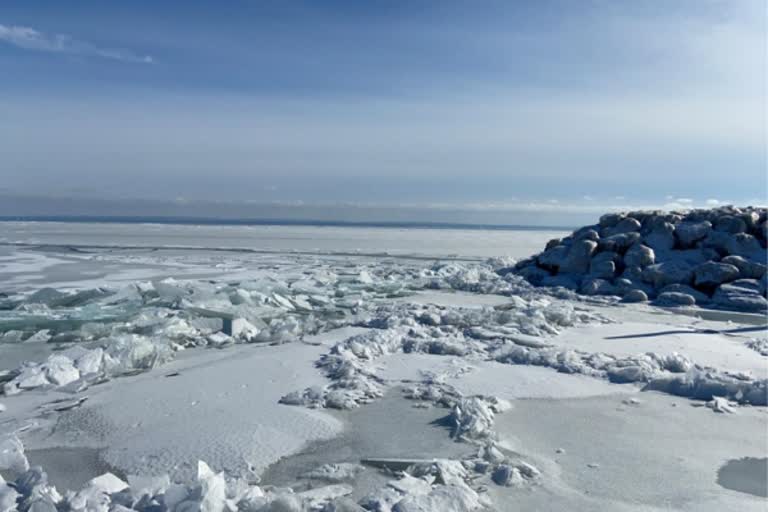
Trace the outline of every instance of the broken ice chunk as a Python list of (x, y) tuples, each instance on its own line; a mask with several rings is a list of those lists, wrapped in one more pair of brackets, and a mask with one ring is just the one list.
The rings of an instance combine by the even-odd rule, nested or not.
[(0, 470), (5, 470), (20, 473), (27, 471), (29, 468), (29, 464), (27, 458), (24, 453), (24, 447), (22, 443), (14, 433), (0, 438)]

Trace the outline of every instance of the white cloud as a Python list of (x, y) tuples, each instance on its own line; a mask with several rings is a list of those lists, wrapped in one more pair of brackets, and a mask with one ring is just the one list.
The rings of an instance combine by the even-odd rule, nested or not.
[(9, 26), (0, 24), (0, 40), (19, 48), (30, 50), (101, 58), (125, 62), (149, 64), (153, 62), (153, 57), (146, 55), (140, 55), (130, 50), (100, 47), (87, 42), (78, 40), (64, 34), (46, 34), (29, 27), (17, 26)]

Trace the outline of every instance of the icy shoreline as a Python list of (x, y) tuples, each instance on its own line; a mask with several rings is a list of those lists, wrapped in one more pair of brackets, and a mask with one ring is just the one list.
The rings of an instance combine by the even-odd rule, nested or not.
[[(164, 279), (61, 292), (43, 289), (5, 296), (0, 316), (3, 346), (59, 346), (48, 358), (4, 372), (0, 431), (5, 450), (0, 468), (18, 475), (1, 486), (0, 504), (20, 502), (23, 510), (60, 508), (102, 510), (178, 510), (199, 507), (205, 510), (473, 510), (499, 508), (506, 498), (525, 489), (554, 492), (559, 470), (547, 456), (514, 450), (514, 433), (499, 424), (515, 401), (529, 396), (557, 397), (563, 384), (599, 394), (607, 405), (614, 390), (649, 390), (626, 406), (635, 408), (656, 391), (695, 399), (695, 414), (730, 415), (730, 423), (753, 433), (765, 404), (768, 371), (762, 351), (766, 332), (758, 326), (729, 324), (604, 300), (581, 299), (569, 291), (535, 288), (513, 273), (497, 272), (511, 262), (425, 264), (392, 260), (300, 259), (248, 268), (228, 260), (229, 279)], [(311, 441), (336, 437), (342, 426), (322, 409), (377, 408), (382, 397), (402, 388), (404, 412), (413, 407), (445, 411), (445, 441), (469, 448), (465, 455), (433, 461), (391, 461), (399, 470), (358, 469), (360, 458), (317, 469), (314, 484), (292, 490), (258, 484), (257, 475), (281, 457), (301, 450)], [(100, 454), (124, 475), (174, 473), (165, 477), (101, 477), (76, 493), (58, 493), (37, 470), (27, 470), (22, 448), (62, 447), (66, 441), (72, 446), (110, 447)], [(360, 474), (375, 479), (370, 492), (351, 501)], [(505, 368), (520, 387), (492, 386), (491, 376), (501, 376)], [(661, 338), (653, 338), (659, 324), (670, 326)], [(403, 364), (400, 377), (391, 371), (396, 360)]]

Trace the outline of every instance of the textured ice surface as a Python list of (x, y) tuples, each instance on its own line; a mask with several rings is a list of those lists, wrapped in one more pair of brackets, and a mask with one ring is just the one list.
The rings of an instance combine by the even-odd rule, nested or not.
[[(621, 407), (640, 410), (645, 402), (640, 388), (696, 398), (699, 412), (727, 422), (744, 421), (749, 405), (766, 404), (766, 372), (760, 333), (720, 322), (648, 314), (645, 310), (620, 307), (603, 298), (578, 299), (572, 292), (534, 289), (520, 278), (496, 272), (510, 261), (428, 261), (387, 257), (227, 254), (162, 251), (128, 256), (151, 274), (175, 266), (176, 278), (138, 279), (126, 272), (117, 280), (85, 280), (83, 288), (33, 286), (30, 281), (0, 300), (0, 358), (5, 348), (53, 346), (40, 357), (0, 375), (7, 408), (0, 418), (14, 472), (0, 488), (0, 503), (44, 498), (39, 506), (77, 509), (198, 510), (360, 510), (469, 510), (505, 504), (508, 491), (536, 493), (537, 487), (561, 482), (560, 470), (528, 449), (517, 453), (519, 432), (498, 425), (525, 400), (615, 396), (616, 391), (633, 393)], [(358, 477), (359, 465), (311, 467), (313, 488), (289, 490), (258, 485), (258, 473), (279, 458), (302, 449), (307, 442), (337, 435), (343, 424), (323, 410), (371, 407), (396, 385), (413, 406), (443, 409), (446, 436), (472, 448), (470, 457), (415, 463), (363, 499), (351, 499), (350, 481)], [(38, 473), (24, 473), (23, 443), (38, 449), (65, 445), (95, 447), (116, 472), (70, 493), (52, 489)], [(126, 254), (98, 253), (96, 264), (111, 265), (126, 259)], [(601, 460), (583, 463), (593, 474), (610, 462)], [(20, 485), (17, 478), (38, 484)]]

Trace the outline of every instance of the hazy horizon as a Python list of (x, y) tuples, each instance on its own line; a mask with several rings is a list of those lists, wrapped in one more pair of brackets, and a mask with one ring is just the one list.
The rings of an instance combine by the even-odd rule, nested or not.
[(234, 2), (222, 5), (199, 2), (131, 2), (130, 8), (115, 3), (10, 1), (0, 10), (0, 162), (0, 193), (8, 204), (41, 214), (60, 204), (78, 202), (81, 214), (103, 215), (107, 202), (156, 201), (172, 212), (181, 204), (227, 203), (247, 215), (245, 204), (339, 205), (415, 209), (430, 218), (434, 211), (477, 212), (483, 219), (520, 211), (580, 218), (604, 208), (765, 202), (766, 194), (766, 24), (763, 1), (680, 0), (621, 3), (599, 1), (467, 2)]

